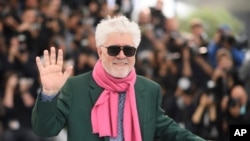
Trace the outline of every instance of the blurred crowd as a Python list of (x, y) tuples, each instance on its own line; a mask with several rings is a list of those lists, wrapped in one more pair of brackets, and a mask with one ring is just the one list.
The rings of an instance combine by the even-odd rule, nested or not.
[[(136, 55), (137, 60), (135, 66), (138, 74), (145, 76), (159, 83), (162, 87), (162, 107), (165, 111), (167, 115), (175, 120), (183, 127), (206, 139), (217, 141), (228, 141), (229, 128), (231, 124), (249, 124), (250, 114), (249, 100), (250, 88), (250, 62), (247, 42), (243, 42), (237, 38), (229, 26), (225, 24), (219, 25), (213, 37), (209, 38), (206, 33), (202, 19), (195, 18), (190, 21), (190, 32), (184, 32), (180, 30), (178, 20), (174, 18), (167, 17), (162, 13), (163, 1), (157, 0), (155, 6), (144, 8), (140, 10), (136, 16), (136, 21), (140, 25), (142, 33), (142, 39)], [(123, 14), (132, 19), (133, 4), (131, 0), (117, 0), (114, 6), (108, 5), (106, 0), (74, 0), (70, 1), (64, 0), (0, 0), (0, 141), (34, 141), (57, 140), (55, 139), (46, 139), (38, 137), (32, 132), (30, 120), (31, 112), (40, 89), (39, 75), (35, 62), (35, 56), (42, 56), (44, 49), (48, 49), (52, 46), (63, 49), (64, 53), (65, 66), (70, 65), (74, 66), (73, 76), (79, 74), (92, 70), (92, 69), (98, 58), (95, 45), (94, 33), (96, 24), (103, 18), (108, 15), (113, 16), (119, 14)]]

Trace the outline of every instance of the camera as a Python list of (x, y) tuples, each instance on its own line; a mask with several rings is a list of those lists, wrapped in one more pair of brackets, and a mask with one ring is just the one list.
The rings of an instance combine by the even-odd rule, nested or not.
[(240, 103), (239, 99), (237, 99), (230, 97), (228, 101), (228, 107), (231, 107), (240, 106)]
[(217, 83), (216, 82), (212, 80), (208, 80), (206, 85), (204, 89), (205, 93), (215, 101), (218, 102), (220, 99), (222, 95), (222, 92), (218, 91), (218, 87), (219, 87)]
[(25, 34), (20, 34), (17, 36), (19, 43), (19, 52), (21, 53), (25, 53), (27, 50), (27, 44), (26, 41), (27, 43), (26, 39), (27, 41), (26, 37), (27, 38)]
[(221, 44), (225, 42), (239, 49), (243, 49), (248, 48), (249, 44), (248, 41), (248, 37), (245, 35), (236, 35), (226, 34), (222, 34), (220, 40), (219, 44), (220, 43)]
[(181, 54), (178, 52), (170, 52), (166, 54), (164, 58), (166, 60), (177, 60), (181, 58)]
[(186, 46), (188, 41), (187, 42), (187, 38), (186, 40), (179, 32), (171, 32), (169, 35), (169, 42), (170, 46), (177, 47), (177, 48), (180, 47), (185, 47)]
[(55, 18), (49, 17), (47, 18), (47, 22), (51, 22), (57, 20)]
[(222, 34), (220, 40), (220, 42), (221, 44), (226, 42), (227, 43), (230, 45), (235, 45), (236, 41), (233, 35), (227, 34)]
[(248, 37), (245, 35), (237, 35), (234, 37), (236, 42), (235, 45), (237, 48), (249, 48)]

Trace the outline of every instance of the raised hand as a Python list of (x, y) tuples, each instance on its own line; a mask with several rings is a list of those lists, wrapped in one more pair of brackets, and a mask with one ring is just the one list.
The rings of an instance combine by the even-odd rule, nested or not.
[(72, 72), (72, 66), (68, 66), (63, 72), (63, 52), (60, 48), (58, 51), (58, 55), (56, 59), (56, 51), (54, 47), (51, 47), (50, 51), (50, 55), (48, 51), (49, 50), (44, 50), (44, 60), (42, 64), (40, 57), (36, 57), (36, 63), (40, 74), (40, 78), (42, 86), (42, 92), (48, 95), (50, 95), (57, 94), (65, 83), (67, 79), (68, 79)]

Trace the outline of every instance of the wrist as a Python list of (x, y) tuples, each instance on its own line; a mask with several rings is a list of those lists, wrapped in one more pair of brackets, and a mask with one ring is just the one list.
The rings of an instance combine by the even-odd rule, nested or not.
[(5, 95), (14, 96), (15, 92), (15, 89), (13, 88), (6, 88), (5, 93)]
[(51, 95), (55, 95), (58, 94), (59, 91), (53, 90), (48, 90), (43, 88), (42, 91), (43, 94), (51, 96)]
[(40, 100), (40, 101), (45, 102), (50, 102), (54, 100), (57, 95), (58, 94), (53, 95), (49, 95), (45, 94), (42, 92), (41, 91)]

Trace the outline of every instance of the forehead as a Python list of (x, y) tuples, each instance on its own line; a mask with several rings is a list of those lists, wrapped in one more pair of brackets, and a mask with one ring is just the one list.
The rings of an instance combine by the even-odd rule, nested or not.
[(104, 42), (108, 45), (129, 45), (133, 46), (134, 45), (132, 37), (132, 35), (128, 33), (112, 33), (108, 34), (108, 35), (106, 39), (106, 42)]
[(231, 57), (227, 55), (220, 55), (222, 56), (218, 56), (218, 61), (232, 61)]
[(245, 90), (244, 92), (243, 88), (239, 87), (237, 87), (233, 89), (231, 95), (233, 98), (240, 98), (245, 96)]

